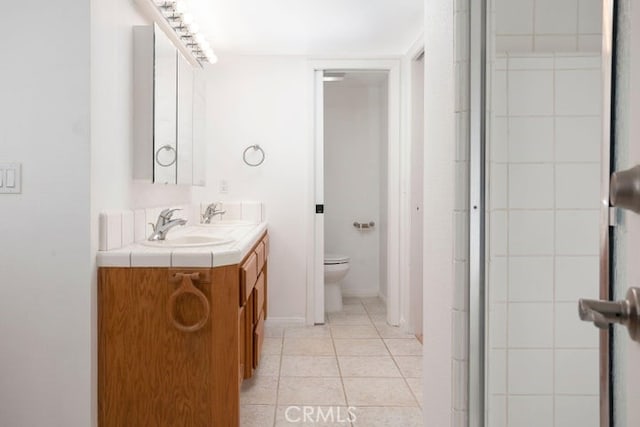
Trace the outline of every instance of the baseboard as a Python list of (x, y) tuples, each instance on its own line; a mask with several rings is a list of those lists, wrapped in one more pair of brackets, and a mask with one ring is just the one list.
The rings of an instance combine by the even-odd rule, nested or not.
[(302, 325), (306, 324), (306, 319), (303, 317), (276, 317), (270, 316), (265, 320), (271, 325), (277, 325), (275, 326), (284, 325)]
[(387, 297), (384, 295), (380, 293), (378, 293), (377, 297), (381, 299), (386, 306), (387, 304)]
[(378, 291), (376, 290), (358, 289), (344, 289), (343, 287), (342, 292), (343, 297), (349, 297), (364, 298), (377, 297), (378, 295)]

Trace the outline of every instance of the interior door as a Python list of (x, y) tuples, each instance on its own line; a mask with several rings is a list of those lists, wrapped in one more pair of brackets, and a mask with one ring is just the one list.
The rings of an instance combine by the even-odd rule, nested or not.
[[(640, 8), (637, 3), (630, 0), (605, 1), (605, 13), (611, 13), (615, 37), (612, 38), (612, 48), (615, 66), (613, 76), (614, 98), (613, 113), (614, 156), (612, 164), (615, 171), (621, 171), (640, 164), (640, 124), (637, 117), (640, 112), (640, 38)], [(613, 404), (612, 417), (614, 427), (640, 425), (640, 367), (637, 363), (640, 359), (640, 343), (631, 339), (624, 327), (618, 325), (613, 327), (612, 352), (613, 368), (611, 374)], [(640, 254), (640, 214), (621, 207), (616, 209), (616, 224), (613, 228), (612, 287), (613, 299), (622, 300), (630, 287), (640, 287), (640, 265), (637, 261)], [(611, 201), (619, 205), (625, 205), (625, 200), (617, 200), (613, 197)], [(610, 188), (612, 196), (620, 189)], [(640, 198), (640, 194), (634, 194), (635, 199)]]
[(313, 319), (313, 323), (318, 324), (323, 324), (325, 315), (324, 298), (324, 179), (324, 70), (315, 70), (314, 81), (315, 91), (315, 116), (314, 120), (315, 158), (315, 186), (314, 190), (315, 198), (315, 219), (314, 230), (315, 236), (313, 293), (314, 291)]
[(640, 163), (640, 124), (637, 119), (640, 109), (640, 80), (637, 75), (640, 65), (640, 39), (637, 35), (640, 25), (640, 8), (629, 0), (605, 0), (603, 4), (604, 38), (603, 49), (605, 82), (603, 144), (602, 216), (600, 246), (601, 250), (600, 301), (580, 302), (579, 312), (582, 318), (593, 322), (601, 328), (600, 337), (600, 427), (619, 427), (640, 425), (640, 367), (637, 362), (640, 358), (640, 335), (634, 332), (640, 321), (637, 310), (639, 290), (634, 293), (632, 288), (640, 286), (640, 265), (637, 261), (640, 251), (640, 210), (634, 206), (640, 198), (640, 192), (631, 187), (625, 187), (634, 176), (628, 169)]

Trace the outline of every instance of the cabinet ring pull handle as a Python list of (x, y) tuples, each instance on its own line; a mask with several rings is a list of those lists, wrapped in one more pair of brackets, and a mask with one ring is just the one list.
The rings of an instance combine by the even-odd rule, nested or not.
[[(194, 286), (194, 281), (199, 280), (201, 274), (197, 273), (177, 273), (174, 277), (176, 280), (181, 282), (181, 286), (171, 295), (168, 302), (167, 311), (169, 319), (175, 328), (183, 332), (195, 332), (203, 328), (209, 319), (210, 313), (210, 306), (207, 298), (204, 293)], [(198, 322), (192, 325), (184, 325), (175, 318), (175, 307), (177, 298), (185, 294), (191, 294), (198, 298), (204, 309), (204, 315)]]

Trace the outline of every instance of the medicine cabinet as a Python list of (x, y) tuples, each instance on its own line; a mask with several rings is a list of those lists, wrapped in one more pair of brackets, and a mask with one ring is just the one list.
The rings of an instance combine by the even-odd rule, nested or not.
[(194, 69), (176, 48), (162, 30), (156, 24), (134, 27), (134, 178), (155, 183), (205, 186), (205, 147), (204, 130), (206, 113), (205, 92), (205, 83), (202, 69)]

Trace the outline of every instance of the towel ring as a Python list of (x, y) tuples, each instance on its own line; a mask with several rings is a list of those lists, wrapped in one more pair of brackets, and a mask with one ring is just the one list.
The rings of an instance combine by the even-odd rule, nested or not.
[[(264, 162), (266, 156), (264, 150), (257, 144), (249, 146), (244, 150), (243, 155), (243, 160), (247, 165), (252, 167), (256, 167), (260, 165)], [(261, 158), (258, 162), (254, 163), (249, 162), (247, 159), (247, 154), (250, 149), (252, 149), (255, 151), (259, 151), (261, 154)]]
[[(157, 150), (155, 155), (155, 159), (158, 164), (163, 167), (167, 167), (171, 166), (176, 163), (177, 158), (177, 154), (176, 149), (172, 146), (167, 144), (162, 146)], [(173, 159), (168, 163), (162, 163), (159, 158), (160, 153), (164, 150), (173, 152)]]

